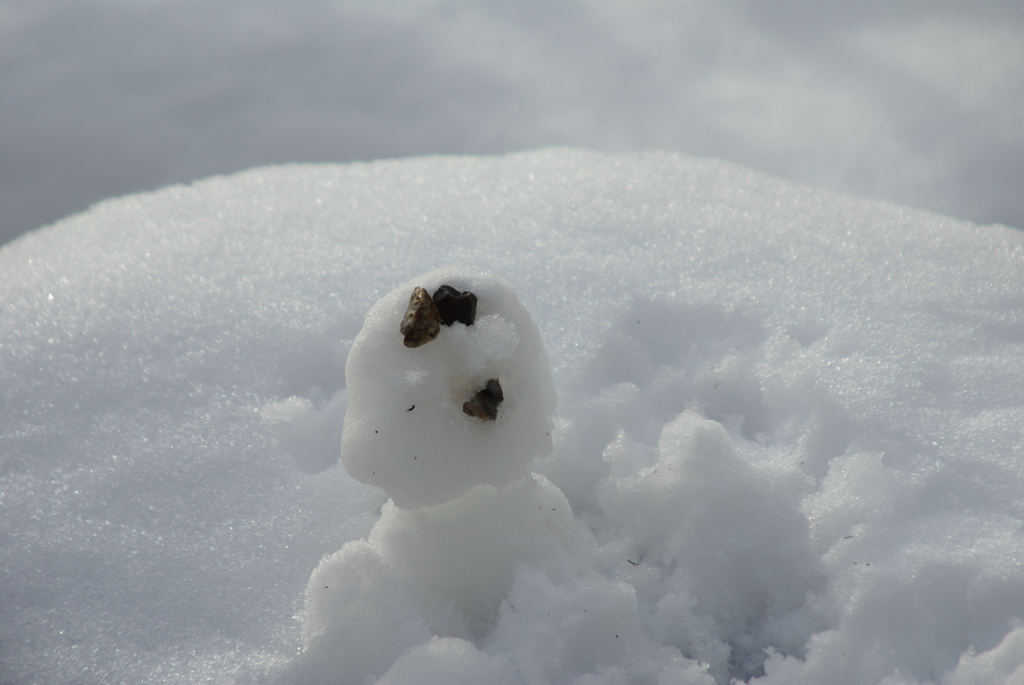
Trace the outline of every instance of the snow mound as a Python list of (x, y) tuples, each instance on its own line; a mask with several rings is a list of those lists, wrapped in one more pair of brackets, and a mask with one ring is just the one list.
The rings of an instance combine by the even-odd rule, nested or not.
[[(347, 358), (346, 371), (348, 402), (342, 438), (342, 463), (357, 480), (383, 488), (398, 506), (406, 508), (440, 504), (459, 496), (478, 484), (502, 486), (527, 475), (535, 457), (551, 453), (555, 389), (537, 327), (507, 281), (464, 266), (441, 268), (413, 279), (389, 293), (371, 308)], [(404, 343), (400, 328), (415, 287), (434, 294), (443, 284), (477, 296), (476, 318), (472, 324), (436, 325), (436, 337), (411, 349)], [(502, 397), (493, 421), (467, 414), (464, 406), (493, 379)]]
[[(480, 673), (499, 683), (717, 682), (834, 684), (1012, 682), (1024, 665), (1024, 278), (1024, 234), (808, 189), (732, 165), (669, 154), (620, 155), (546, 149), (507, 157), (429, 158), (367, 164), (267, 168), (111, 201), (0, 248), (0, 682), (326, 682), (367, 677), (389, 683), (467, 682)], [(549, 456), (540, 431), (554, 405), (536, 402), (524, 448), (501, 467), (480, 468), (433, 505), (409, 484), (405, 510), (339, 464), (344, 418), (353, 404), (413, 422), (420, 407), (381, 405), (345, 366), (354, 355), (387, 353), (356, 346), (369, 309), (401, 285), (388, 328), (396, 332), (410, 298), (409, 277), (453, 263), (506, 278), (536, 326), (558, 395)], [(500, 316), (491, 329), (454, 324), (422, 347), (397, 350), (445, 357), (443, 338), (464, 335), (464, 362), (485, 372), (533, 346), (533, 325), (510, 309), (483, 311)], [(446, 417), (497, 432), (512, 396), (504, 384), (495, 421), (467, 415), (449, 394)], [(419, 389), (414, 370), (374, 376), (383, 388)]]

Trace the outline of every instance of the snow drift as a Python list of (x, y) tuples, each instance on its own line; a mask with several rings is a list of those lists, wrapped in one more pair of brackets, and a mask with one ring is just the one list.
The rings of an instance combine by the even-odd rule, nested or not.
[[(0, 249), (0, 499), (0, 681), (291, 682), (338, 675), (335, 658), (382, 682), (680, 682), (835, 683), (998, 682), (1018, 677), (1024, 665), (1024, 497), (1024, 240), (1018, 232), (802, 188), (737, 166), (668, 154), (610, 156), (565, 149), (497, 158), (431, 158), (357, 165), (268, 168), (112, 201)], [(459, 262), (507, 279), (536, 323), (558, 395), (550, 453), (514, 478), (460, 488), (452, 500), (404, 510), (338, 464), (344, 417), (352, 396), (346, 366), (371, 305), (417, 274)], [(497, 539), (508, 541), (503, 556), (472, 554)]]

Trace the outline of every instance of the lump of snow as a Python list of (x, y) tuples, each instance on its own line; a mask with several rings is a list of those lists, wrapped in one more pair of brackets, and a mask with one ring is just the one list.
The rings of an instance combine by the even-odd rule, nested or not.
[(629, 584), (594, 575), (556, 584), (543, 574), (530, 569), (523, 569), (501, 609), (497, 627), (483, 645), (492, 652), (509, 654), (528, 683), (570, 683), (581, 673), (595, 673), (590, 683), (622, 683), (643, 682), (685, 685), (713, 685), (714, 681), (697, 662), (683, 657), (676, 649), (659, 644), (646, 633), (641, 623), (635, 590)]
[(655, 608), (655, 631), (665, 642), (687, 648), (689, 653), (709, 663), (722, 680), (728, 679), (724, 664), (730, 663), (734, 675), (759, 673), (766, 647), (799, 652), (803, 644), (788, 637), (787, 626), (807, 619), (806, 594), (822, 587), (823, 577), (811, 553), (806, 517), (794, 506), (788, 506), (777, 496), (778, 484), (739, 457), (724, 427), (689, 410), (664, 426), (658, 445), (659, 458), (653, 466), (640, 467), (645, 457), (632, 454), (643, 449), (621, 434), (604, 451), (613, 471), (599, 489), (601, 505), (629, 542), (624, 551), (634, 563), (658, 570), (660, 597)]
[(369, 675), (380, 676), (406, 648), (425, 642), (432, 634), (476, 640), (489, 633), (521, 567), (528, 567), (561, 583), (583, 571), (592, 552), (575, 523), (569, 503), (561, 492), (543, 476), (530, 476), (501, 488), (481, 484), (459, 498), (438, 505), (405, 510), (388, 501), (367, 539), (351, 542), (335, 554), (324, 558), (307, 584), (303, 632), (304, 651), (300, 662), (304, 682), (338, 681), (360, 683)]
[[(342, 462), (353, 478), (383, 488), (398, 507), (409, 508), (439, 504), (461, 495), (478, 484), (502, 486), (527, 475), (535, 458), (550, 453), (555, 394), (547, 359), (536, 325), (506, 280), (459, 265), (426, 273), (393, 290), (371, 308), (347, 358), (348, 403), (342, 438)], [(438, 309), (428, 293), (438, 291), (450, 324), (438, 326)], [(409, 345), (410, 334), (417, 344)]]
[(421, 599), (411, 578), (395, 569), (364, 539), (347, 543), (341, 550), (323, 559), (307, 583), (302, 635), (305, 648), (299, 667), (300, 682), (311, 683), (339, 682), (348, 678), (349, 682), (361, 683), (368, 674), (381, 674), (406, 650), (429, 639), (437, 626), (428, 626), (420, 604)]

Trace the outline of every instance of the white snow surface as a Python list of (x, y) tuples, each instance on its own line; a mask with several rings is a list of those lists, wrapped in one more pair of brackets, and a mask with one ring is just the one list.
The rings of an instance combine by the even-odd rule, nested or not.
[[(722, 162), (664, 153), (619, 155), (552, 149), (503, 157), (437, 157), (365, 164), (270, 167), (110, 201), (0, 248), (0, 682), (198, 682), (565, 683), (980, 683), (1021, 682), (1024, 658), (1024, 234), (811, 189)], [(506, 279), (537, 326), (558, 395), (551, 455), (534, 461), (532, 476), (474, 488), (443, 504), (404, 510), (342, 468), (339, 445), (349, 396), (344, 365), (371, 306), (410, 278), (456, 263)]]

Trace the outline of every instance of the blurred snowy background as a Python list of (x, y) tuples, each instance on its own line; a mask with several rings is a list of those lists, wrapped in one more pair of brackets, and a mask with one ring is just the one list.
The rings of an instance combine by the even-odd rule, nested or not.
[(0, 0), (0, 243), (106, 198), (270, 163), (364, 160), (435, 153), (495, 153), (564, 144), (609, 151), (664, 149), (734, 161), (808, 185), (919, 207), (978, 222), (1024, 226), (1024, 4), (1010, 1), (821, 3), (799, 0), (770, 3), (732, 1), (404, 0), (377, 3), (353, 0)]

